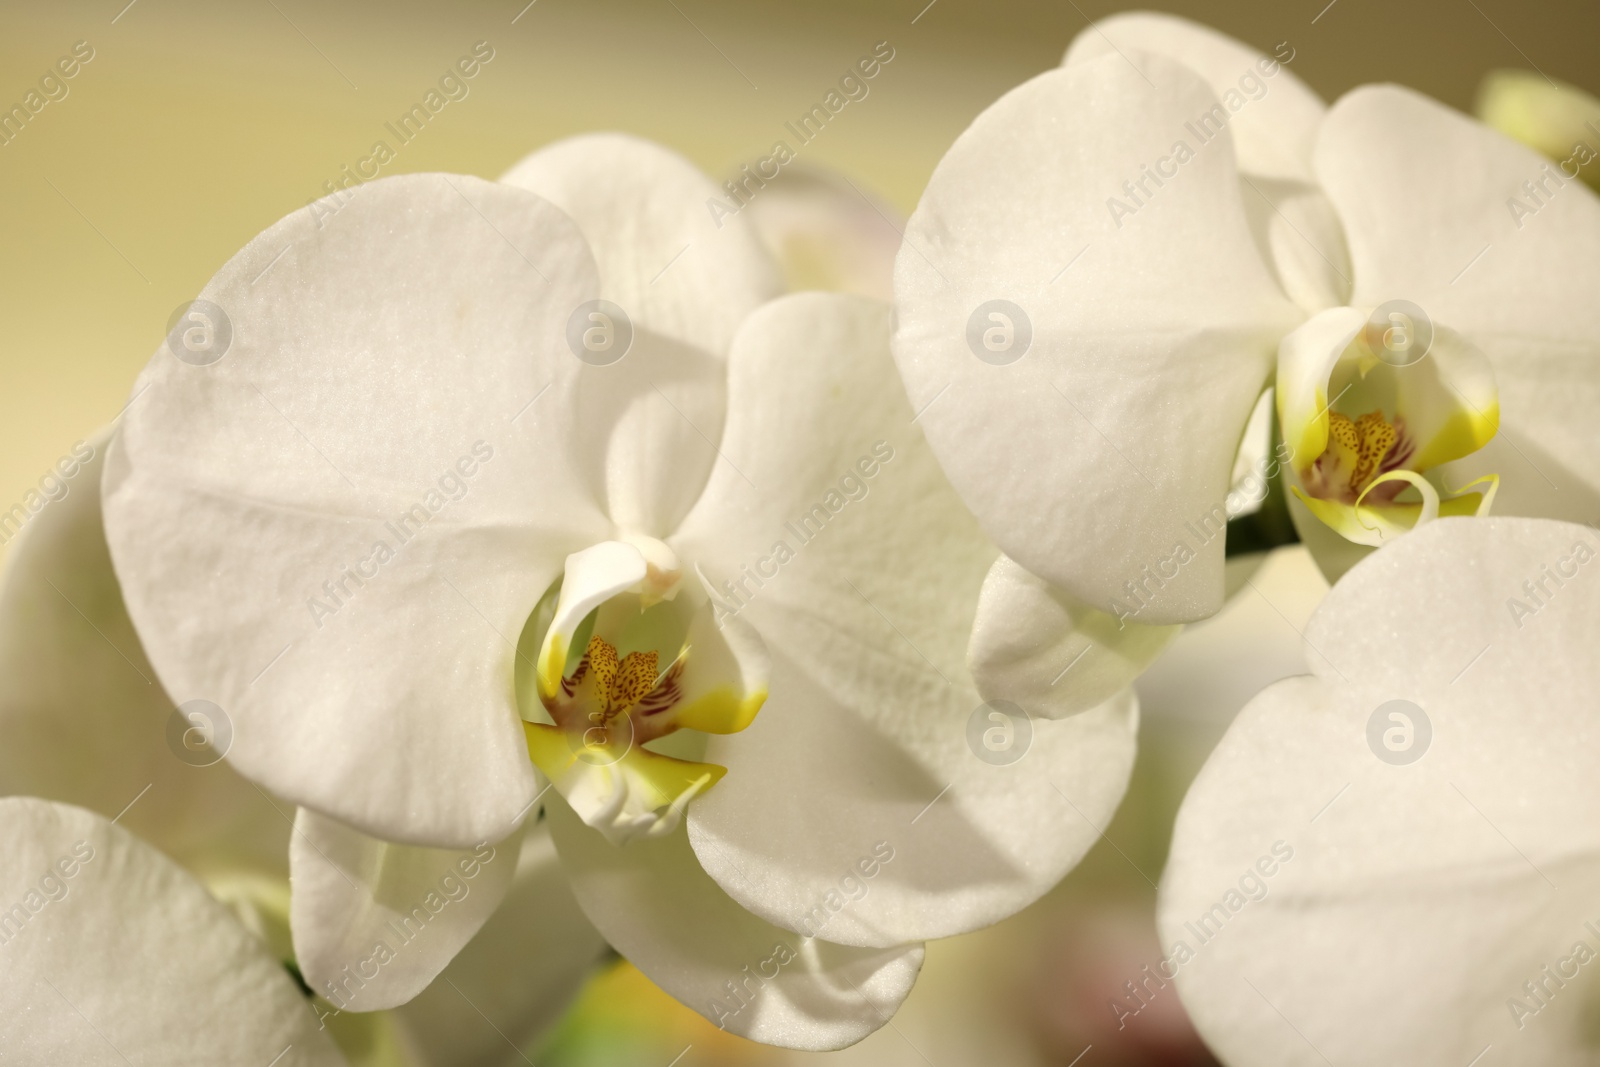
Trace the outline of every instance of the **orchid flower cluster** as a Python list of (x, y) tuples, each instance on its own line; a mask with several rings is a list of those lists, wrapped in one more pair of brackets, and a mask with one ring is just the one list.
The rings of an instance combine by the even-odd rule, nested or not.
[[(1224, 606), (1224, 560), (1250, 533), (1305, 544), (1334, 587), (1303, 636), (1313, 673), (1273, 684), (1242, 710), (1183, 803), (1160, 892), (1163, 969), (1209, 1044), (1228, 1064), (1465, 1063), (1491, 1046), (1515, 1062), (1588, 1063), (1599, 931), (1594, 642), (1600, 639), (1600, 432), (1600, 198), (1576, 182), (1528, 212), (1507, 211), (1548, 169), (1532, 151), (1407, 89), (1366, 86), (1328, 106), (1294, 76), (1287, 44), (1268, 55), (1172, 16), (1127, 14), (1091, 26), (1054, 69), (1007, 93), (952, 144), (897, 242), (863, 235), (860, 195), (823, 181), (708, 219), (718, 184), (670, 150), (623, 134), (583, 135), (537, 150), (496, 181), (440, 173), (386, 177), (272, 225), (225, 264), (173, 328), (72, 485), (18, 540), (0, 594), (0, 809), (0, 1058), (89, 1064), (120, 1050), (180, 1063), (478, 1063), (537, 1038), (608, 946), (721, 1029), (786, 1049), (838, 1050), (885, 1026), (915, 984), (925, 943), (1013, 916), (1056, 886), (1099, 838), (1128, 785), (1140, 716), (1132, 684), (1179, 630)], [(1235, 889), (1265, 854), (1278, 858), (1257, 899)]]

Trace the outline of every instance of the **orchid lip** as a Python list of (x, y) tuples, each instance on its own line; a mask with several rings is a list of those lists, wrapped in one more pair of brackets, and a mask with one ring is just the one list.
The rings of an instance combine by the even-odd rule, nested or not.
[[(1391, 301), (1379, 308), (1404, 305), (1416, 313), (1406, 318), (1408, 343), (1414, 337), (1412, 323), (1425, 324), (1404, 360), (1383, 358), (1367, 335), (1377, 311), (1362, 326), (1355, 308), (1332, 309), (1306, 325), (1279, 350), (1279, 409), (1284, 439), (1298, 443), (1293, 491), (1314, 517), (1349, 541), (1372, 547), (1441, 515), (1482, 515), (1492, 502), (1497, 478), (1480, 479), (1442, 502), (1433, 469), (1480, 450), (1498, 431), (1499, 400), (1487, 357), (1449, 327), (1429, 321), (1420, 309), (1403, 301)], [(1489, 481), (1488, 490), (1470, 491)]]
[[(764, 677), (747, 677), (739, 657), (713, 622), (713, 605), (700, 586), (687, 581), (674, 549), (657, 539), (635, 536), (601, 543), (568, 557), (564, 574), (535, 610), (524, 638), (538, 641), (536, 706), (524, 707), (524, 726), (530, 758), (582, 819), (619, 845), (640, 836), (659, 837), (676, 829), (689, 802), (719, 781), (726, 768), (696, 760), (705, 733), (730, 733), (747, 726), (765, 698)], [(646, 747), (673, 736), (672, 755)]]

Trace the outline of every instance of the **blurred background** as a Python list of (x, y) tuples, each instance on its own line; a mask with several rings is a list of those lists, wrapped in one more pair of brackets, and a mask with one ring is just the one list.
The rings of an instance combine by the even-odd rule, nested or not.
[[(0, 109), (19, 101), (61, 57), (93, 51), (65, 89), (0, 148), (0, 511), (23, 498), (60, 455), (116, 415), (176, 309), (256, 232), (322, 194), (379, 141), (456, 60), (484, 41), (494, 56), (423, 130), (398, 148), (383, 174), (438, 170), (494, 177), (536, 146), (579, 131), (620, 128), (669, 144), (720, 177), (762, 157), (858, 58), (886, 40), (895, 58), (801, 154), (805, 164), (835, 169), (903, 215), (952, 139), (996, 96), (1052, 65), (1087, 22), (1123, 8), (1100, 0), (813, 0), (804, 4), (723, 0), (489, 0), (329, 4), (300, 0), (76, 0), (29, 5), (0, 4)], [(1190, 778), (1239, 706), (1269, 680), (1304, 670), (1297, 631), (1324, 587), (1301, 552), (1288, 548), (1261, 562), (1253, 586), (1218, 617), (1190, 630), (1140, 685), (1145, 712), (1140, 760), (1129, 798), (1089, 859), (1046, 901), (992, 930), (931, 946), (922, 984), (891, 1025), (855, 1049), (829, 1057), (788, 1056), (730, 1038), (672, 1002), (622, 962), (601, 970), (544, 1044), (512, 1059), (547, 1065), (678, 1067), (824, 1060), (873, 1065), (1210, 1064), (1169, 989), (1120, 1027), (1110, 1000), (1159, 955), (1150, 914), (1172, 817)], [(1268, 51), (1287, 41), (1294, 72), (1330, 100), (1364, 81), (1400, 81), (1468, 111), (1483, 76), (1511, 67), (1600, 91), (1600, 6), (1593, 0), (1411, 0), (1216, 0), (1165, 5)]]

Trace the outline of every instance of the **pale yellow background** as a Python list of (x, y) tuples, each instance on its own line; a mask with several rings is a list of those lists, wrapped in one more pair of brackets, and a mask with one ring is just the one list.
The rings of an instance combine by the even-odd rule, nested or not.
[[(0, 11), (0, 104), (9, 107), (80, 38), (93, 44), (97, 56), (12, 144), (0, 146), (0, 509), (10, 507), (71, 445), (119, 412), (135, 374), (162, 340), (169, 314), (257, 231), (321, 193), (321, 183), (389, 136), (382, 125), (410, 107), (477, 40), (497, 50), (463, 101), (450, 103), (384, 173), (439, 169), (494, 177), (522, 154), (555, 137), (598, 127), (630, 130), (672, 144), (717, 174), (766, 154), (787, 120), (804, 111), (880, 39), (893, 43), (897, 58), (800, 157), (844, 170), (906, 211), (947, 144), (979, 110), (1008, 88), (1053, 64), (1086, 20), (1118, 9), (1092, 0), (1032, 5), (1015, 0), (878, 0), (853, 3), (737, 3), (726, 0), (539, 1), (511, 23), (526, 1), (334, 4), (295, 0), (153, 0), (20, 4), (8, 0)], [(1259, 0), (1175, 7), (1267, 49), (1286, 39), (1297, 52), (1293, 69), (1329, 97), (1365, 80), (1403, 80), (1465, 109), (1484, 69), (1528, 65), (1596, 91), (1600, 14), (1595, 0), (1440, 0), (1436, 2)]]

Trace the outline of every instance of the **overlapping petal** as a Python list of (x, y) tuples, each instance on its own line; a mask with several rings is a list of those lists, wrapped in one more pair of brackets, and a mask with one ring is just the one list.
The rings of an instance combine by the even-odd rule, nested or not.
[[(1268, 377), (1275, 345), (1301, 318), (1263, 261), (1242, 205), (1228, 128), (1202, 142), (1185, 125), (1217, 103), (1202, 77), (1157, 55), (1141, 60), (1142, 71), (1114, 54), (1045, 74), (1008, 94), (977, 119), (940, 163), (913, 218), (897, 266), (897, 358), (929, 439), (952, 481), (1008, 557), (1092, 608), (1113, 613), (1148, 567), (1160, 569), (1183, 541), (1185, 561), (1157, 585), (1138, 621), (1162, 625), (1206, 616), (1222, 602), (1223, 538), (1196, 539), (1187, 528), (1219, 513), (1243, 427)], [(986, 310), (1016, 320), (1009, 360), (1026, 328), (1032, 338), (1020, 357), (1003, 365), (980, 350)]]
[(0, 974), (0, 1053), (7, 1061), (109, 1067), (137, 1061), (190, 1066), (262, 1064), (331, 1067), (345, 1063), (282, 964), (220, 904), (177, 865), (128, 832), (81, 808), (29, 798), (0, 798), (0, 950), (6, 962)]
[(185, 748), (186, 725), (162, 688), (127, 615), (108, 553), (101, 518), (100, 485), (110, 431), (92, 436), (68, 463), (61, 496), (45, 506), (10, 548), (0, 598), (0, 708), (0, 793), (48, 798), (95, 810), (150, 842), (202, 878), (247, 871), (257, 876), (284, 877), (289, 826), (267, 797), (218, 759), (228, 746), (228, 724), (219, 723), (209, 750)]
[(544, 823), (530, 822), (526, 828), (512, 883), (501, 905), (429, 988), (398, 1010), (400, 1017), (434, 1062), (473, 1067), (498, 1067), (506, 1062), (508, 1041), (524, 1049), (557, 1019), (574, 998), (587, 972), (598, 963), (607, 946), (580, 910)]
[(1185, 1003), (1208, 1042), (1226, 1062), (1240, 1065), (1399, 1062), (1423, 1065), (1466, 1063), (1490, 1045), (1508, 1062), (1578, 1065), (1592, 1056), (1583, 1019), (1594, 986), (1582, 959), (1596, 958), (1594, 894), (1600, 887), (1600, 795), (1589, 760), (1600, 732), (1593, 701), (1600, 671), (1589, 651), (1600, 638), (1600, 597), (1594, 573), (1600, 542), (1591, 528), (1542, 519), (1442, 519), (1362, 561), (1331, 591), (1305, 632), (1311, 676), (1275, 683), (1245, 708), (1196, 781), (1181, 810), (1162, 891), (1161, 926)]
[(422, 174), (368, 183), (332, 215), (297, 212), (266, 231), (230, 261), (201, 294), (231, 325), (231, 347), (205, 366), (160, 350), (140, 380), (108, 465), (104, 492), (108, 540), (129, 607), (160, 680), (178, 702), (202, 697), (224, 708), (236, 730), (229, 758), (240, 771), (296, 802), (388, 840), (464, 848), (509, 834), (535, 791), (510, 684), (515, 636), (569, 553), (603, 538), (609, 527), (567, 462), (573, 382), (580, 364), (565, 343), (567, 318), (599, 286), (582, 236), (561, 212), (524, 191), (464, 178)]
[(1024, 715), (1015, 725), (1014, 747), (998, 756), (972, 739), (992, 724), (965, 660), (982, 584), (999, 554), (946, 482), (897, 383), (888, 353), (889, 308), (875, 302), (837, 295), (799, 294), (769, 304), (750, 318), (732, 349), (727, 458), (677, 537), (683, 553), (701, 560), (731, 619), (753, 626), (772, 654), (771, 696), (744, 732), (713, 738), (703, 758), (729, 767), (728, 775), (688, 810), (690, 838), (705, 869), (741, 904), (781, 927), (849, 944), (881, 947), (974, 929), (1014, 913), (1055, 884), (1092, 844), (1122, 795), (1132, 760), (1136, 710), (1127, 693), (1062, 722)]
[[(724, 419), (725, 353), (738, 324), (749, 311), (782, 290), (778, 272), (748, 220), (738, 215), (716, 223), (705, 205), (722, 194), (712, 181), (679, 154), (634, 136), (610, 133), (578, 136), (544, 147), (518, 163), (500, 180), (547, 198), (575, 220), (596, 256), (603, 296), (621, 310), (632, 333), (631, 345), (613, 361), (614, 352), (596, 353), (579, 380), (576, 455), (579, 466), (619, 527), (661, 537), (672, 531), (695, 501), (716, 458), (715, 444)], [(609, 318), (594, 320), (599, 329), (624, 329)]]
[(1320, 97), (1282, 64), (1295, 58), (1295, 51), (1285, 40), (1271, 58), (1205, 25), (1165, 13), (1141, 11), (1120, 13), (1100, 20), (1077, 34), (1062, 63), (1069, 66), (1119, 54), (1132, 63), (1142, 62), (1142, 54), (1156, 55), (1184, 65), (1203, 77), (1225, 109), (1241, 171), (1265, 178), (1307, 181), (1312, 178), (1312, 157), (1318, 125), (1326, 109)]
[(984, 581), (969, 642), (969, 663), (980, 695), (986, 700), (1005, 699), (1047, 718), (1061, 718), (1094, 708), (1132, 684), (1181, 628), (1147, 626), (1108, 615), (1077, 602), (1003, 556), (994, 563)]
[(662, 335), (723, 358), (744, 315), (782, 289), (778, 271), (749, 221), (734, 215), (719, 227), (705, 206), (708, 198), (722, 195), (717, 185), (679, 154), (647, 140), (620, 133), (597, 133), (572, 137), (547, 146), (524, 158), (501, 177), (501, 182), (533, 192), (565, 211), (577, 224), (595, 257), (604, 294), (625, 308), (636, 321)]
[(1312, 163), (1317, 128), (1327, 108), (1316, 94), (1285, 67), (1297, 54), (1288, 40), (1278, 43), (1270, 57), (1208, 27), (1176, 16), (1153, 12), (1127, 12), (1102, 19), (1081, 32), (1067, 52), (1063, 65), (1074, 65), (1116, 54), (1131, 65), (1143, 64), (1146, 53), (1179, 63), (1203, 77), (1217, 99), (1204, 113), (1193, 115), (1189, 132), (1201, 140), (1225, 125), (1230, 130), (1239, 167), (1239, 192), (1258, 247), (1288, 296), (1311, 312), (1344, 303), (1350, 287), (1348, 258), (1337, 215), (1315, 184)]
[(683, 833), (635, 841), (620, 849), (584, 823), (558, 798), (546, 808), (552, 834), (581, 906), (606, 939), (657, 985), (726, 1030), (764, 1043), (821, 1052), (853, 1044), (885, 1023), (911, 989), (924, 955), (920, 944), (883, 949), (854, 948), (796, 936), (753, 915), (723, 893), (702, 868)]
[(293, 890), (290, 915), (298, 966), (314, 992), (343, 1009), (358, 1012), (377, 1011), (406, 1003), (427, 987), (497, 909), (511, 884), (522, 839), (521, 829), (508, 839), (461, 851), (410, 846), (374, 839), (332, 819), (301, 808), (290, 847)]

